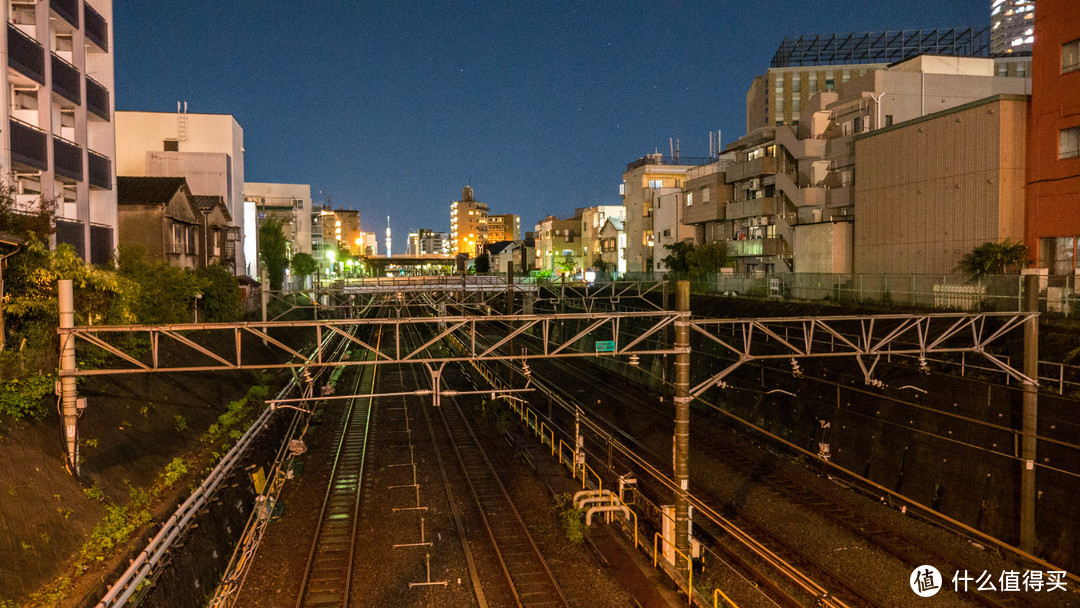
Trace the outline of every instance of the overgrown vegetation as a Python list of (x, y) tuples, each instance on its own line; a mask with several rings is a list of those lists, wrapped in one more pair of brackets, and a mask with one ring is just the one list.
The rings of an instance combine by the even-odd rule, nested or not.
[[(48, 412), (58, 365), (58, 280), (72, 279), (74, 289), (75, 321), (77, 325), (178, 323), (192, 320), (198, 294), (201, 319), (211, 321), (235, 321), (240, 315), (240, 292), (236, 279), (224, 267), (216, 266), (194, 271), (173, 267), (162, 261), (148, 260), (143, 249), (121, 247), (114, 263), (101, 267), (88, 264), (69, 245), (61, 244), (51, 251), (47, 240), (54, 230), (54, 203), (41, 200), (31, 205), (18, 204), (11, 188), (3, 185), (0, 189), (0, 232), (17, 238), (25, 243), (18, 252), (6, 261), (3, 296), (5, 347), (0, 353), (0, 414), (16, 419), (42, 417)], [(91, 366), (104, 358), (103, 351), (83, 350), (79, 355), (79, 366)]]
[(584, 542), (585, 526), (584, 519), (585, 515), (585, 511), (574, 507), (572, 501), (574, 496), (569, 493), (563, 493), (555, 496), (557, 518), (567, 538), (571, 543), (580, 544)]
[(671, 272), (680, 273), (686, 273), (692, 276), (702, 276), (707, 274), (719, 272), (723, 268), (729, 266), (725, 244), (716, 242), (695, 245), (689, 242), (683, 241), (670, 244), (665, 244), (664, 247), (669, 253), (662, 261)]
[(1026, 258), (1026, 247), (1022, 244), (1006, 239), (1003, 243), (986, 242), (965, 255), (959, 262), (959, 269), (977, 281), (987, 275), (1002, 274), (1015, 271), (1024, 266)]
[(272, 290), (282, 290), (286, 269), (289, 263), (287, 255), (287, 241), (284, 234), (281, 222), (275, 218), (269, 218), (259, 226), (258, 237), (258, 245), (260, 258), (267, 272), (267, 277)]

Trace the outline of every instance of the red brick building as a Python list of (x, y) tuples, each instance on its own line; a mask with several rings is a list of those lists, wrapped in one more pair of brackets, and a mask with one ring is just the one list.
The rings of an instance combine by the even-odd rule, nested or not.
[(1030, 106), (1027, 173), (1027, 214), (1025, 235), (1030, 260), (1058, 275), (1073, 274), (1077, 269), (1077, 257), (1080, 238), (1080, 8), (1075, 0), (1039, 0), (1035, 15), (1032, 81), (1032, 97)]

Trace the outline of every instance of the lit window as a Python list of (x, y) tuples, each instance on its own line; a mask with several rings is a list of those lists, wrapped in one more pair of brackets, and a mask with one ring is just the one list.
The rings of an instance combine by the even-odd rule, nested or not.
[(1075, 158), (1080, 155), (1080, 126), (1060, 131), (1059, 142), (1059, 159)]
[(688, 192), (686, 196), (686, 206), (692, 206), (693, 204), (693, 192)]
[(1080, 69), (1080, 39), (1062, 45), (1062, 73), (1065, 73)]
[(662, 180), (648, 180), (648, 188), (653, 189), (658, 189), (663, 188), (663, 184)]

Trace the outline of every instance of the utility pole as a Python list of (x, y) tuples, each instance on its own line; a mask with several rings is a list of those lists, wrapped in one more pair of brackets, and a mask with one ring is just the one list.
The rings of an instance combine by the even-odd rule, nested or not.
[[(78, 397), (76, 379), (73, 375), (65, 374), (76, 372), (76, 359), (74, 342), (75, 338), (72, 334), (65, 334), (61, 336), (60, 361), (60, 377), (62, 412), (68, 469), (74, 476), (79, 477), (78, 447), (77, 432), (78, 410), (77, 403)], [(71, 280), (58, 280), (59, 326), (62, 330), (75, 327), (74, 316), (73, 285)]]
[[(1038, 317), (1036, 314), (1026, 321), (1024, 329), (1024, 357), (1023, 370), (1024, 374), (1021, 452), (1020, 549), (1028, 553), (1034, 553), (1036, 541), (1035, 513), (1036, 505), (1035, 463), (1037, 456), (1038, 388), (1035, 383), (1038, 378)], [(1033, 271), (1025, 271), (1024, 282), (1024, 311), (1038, 313), (1040, 284), (1040, 276)]]
[[(676, 550), (675, 567), (678, 577), (689, 577), (689, 564), (687, 560), (680, 561), (680, 556), (689, 556), (690, 543), (689, 536), (689, 503), (688, 499), (689, 463), (690, 402), (693, 400), (689, 393), (690, 368), (690, 344), (689, 337), (690, 305), (690, 286), (688, 280), (679, 280), (676, 287), (676, 311), (680, 314), (675, 322), (675, 351), (675, 396), (674, 479), (676, 484), (674, 509), (675, 513), (675, 537), (674, 542)], [(693, 589), (687, 589), (691, 595)]]

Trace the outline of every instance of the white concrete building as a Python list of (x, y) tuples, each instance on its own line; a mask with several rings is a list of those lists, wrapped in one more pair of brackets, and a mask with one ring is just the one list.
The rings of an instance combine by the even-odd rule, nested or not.
[(171, 112), (132, 112), (116, 112), (117, 174), (127, 176), (170, 177), (185, 177), (194, 195), (214, 195), (223, 197), (233, 220), (237, 242), (245, 244), (234, 249), (235, 273), (252, 275), (257, 272), (253, 260), (247, 260), (253, 247), (245, 240), (256, 236), (244, 232), (244, 160), (243, 129), (231, 114), (190, 114), (185, 111)]
[(0, 167), (6, 182), (14, 187), (19, 206), (27, 210), (43, 199), (56, 199), (57, 243), (70, 243), (86, 261), (105, 264), (113, 255), (116, 243), (117, 213), (114, 113), (114, 68), (111, 0), (13, 0), (0, 4), (6, 27), (0, 35), (7, 58), (6, 84), (0, 91), (0, 109), (6, 116), (2, 124), (6, 133), (0, 136)]
[[(258, 226), (264, 220), (272, 217), (281, 220), (286, 239), (291, 243), (291, 254), (300, 253), (312, 254), (312, 210), (311, 187), (307, 184), (263, 183), (247, 182), (243, 186), (245, 205), (254, 206), (254, 213), (249, 212), (255, 219), (255, 223), (243, 225), (245, 234), (254, 235), (258, 233)], [(257, 244), (257, 238), (248, 239), (249, 244)], [(245, 252), (249, 258), (255, 249)]]

